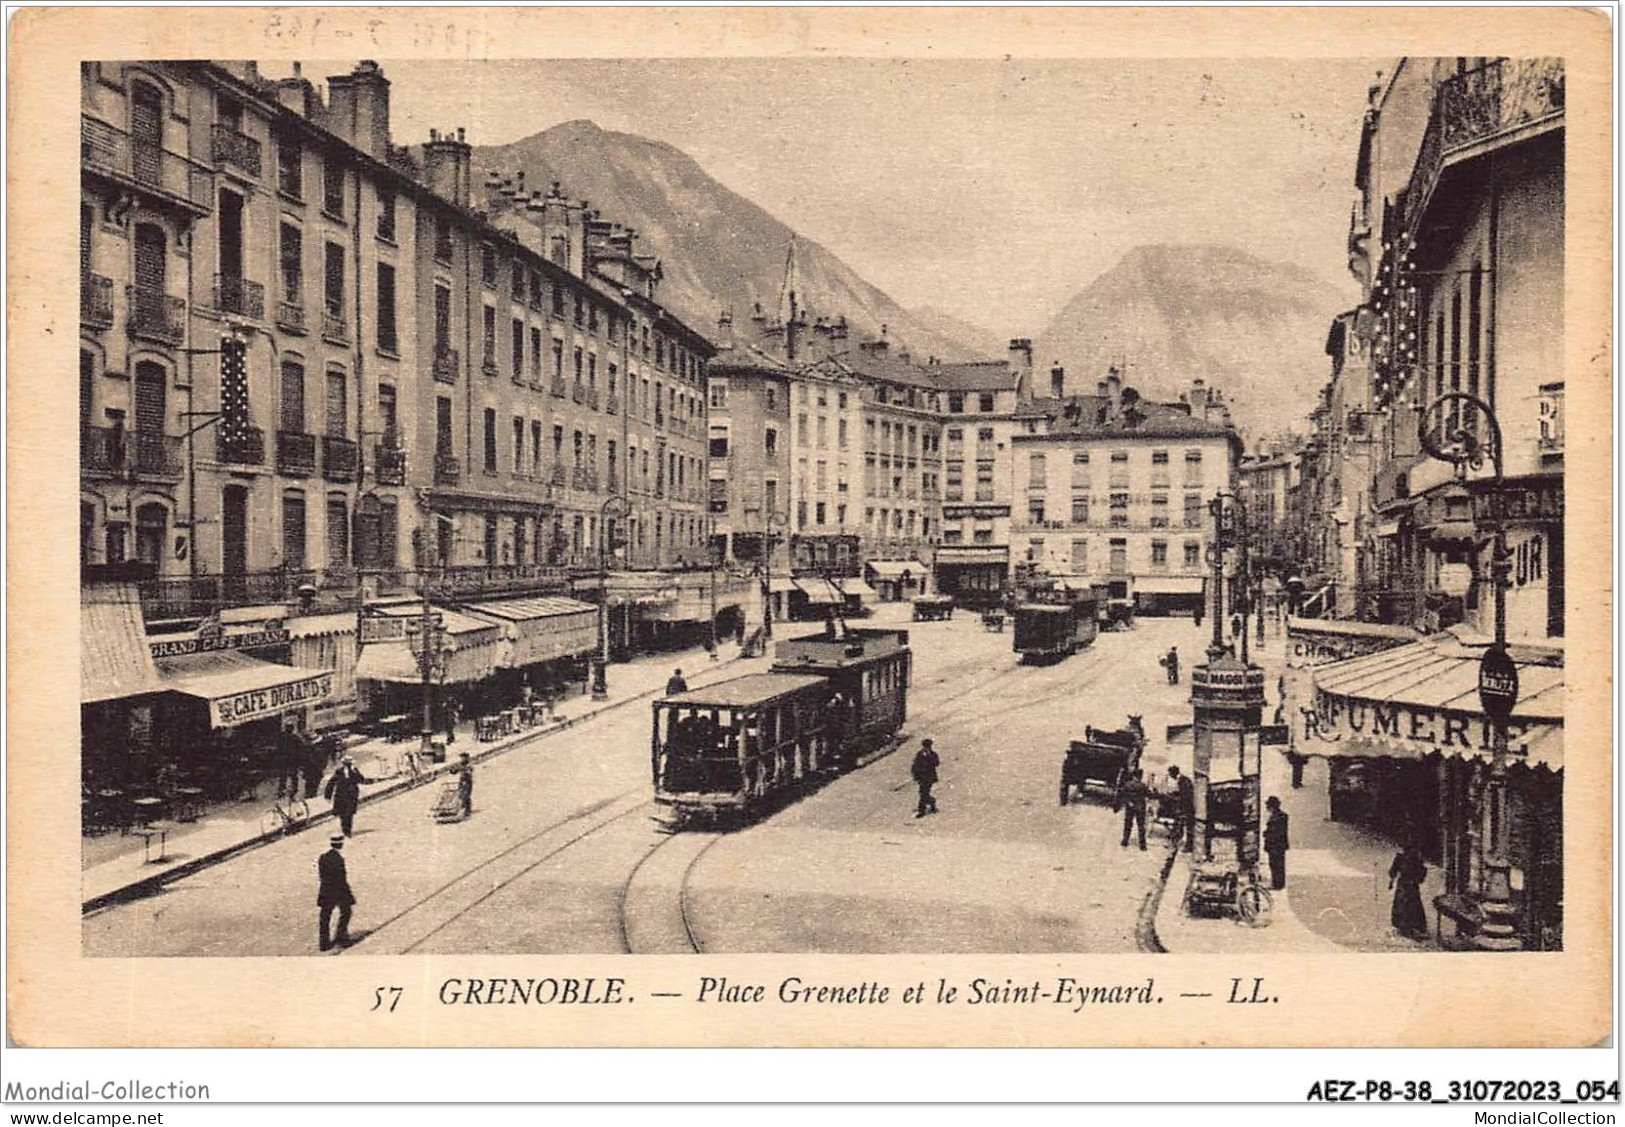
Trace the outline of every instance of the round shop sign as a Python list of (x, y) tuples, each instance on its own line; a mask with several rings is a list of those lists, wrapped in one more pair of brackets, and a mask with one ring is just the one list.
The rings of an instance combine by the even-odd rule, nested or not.
[(1482, 709), (1489, 718), (1504, 721), (1510, 716), (1518, 697), (1519, 685), (1516, 665), (1504, 648), (1492, 646), (1485, 651), (1479, 666), (1478, 691)]

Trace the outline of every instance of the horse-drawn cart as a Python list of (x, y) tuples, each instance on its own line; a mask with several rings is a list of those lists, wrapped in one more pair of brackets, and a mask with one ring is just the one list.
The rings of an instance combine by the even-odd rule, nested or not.
[(1074, 788), (1082, 795), (1090, 784), (1103, 788), (1113, 796), (1114, 804), (1123, 784), (1138, 766), (1145, 743), (1145, 736), (1140, 716), (1130, 715), (1128, 727), (1114, 731), (1109, 731), (1086, 727), (1085, 739), (1070, 741), (1063, 765), (1059, 794), (1061, 806), (1069, 804)]

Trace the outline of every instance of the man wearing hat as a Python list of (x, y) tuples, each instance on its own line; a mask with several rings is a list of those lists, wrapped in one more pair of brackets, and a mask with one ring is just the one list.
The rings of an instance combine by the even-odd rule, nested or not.
[(918, 788), (918, 800), (916, 818), (924, 817), (927, 813), (937, 813), (937, 803), (931, 792), (938, 779), (938, 771), (940, 759), (934, 748), (932, 740), (928, 738), (921, 741), (921, 746), (912, 764), (911, 773)]
[[(319, 946), (325, 952), (333, 945), (346, 946), (350, 942), (348, 930), (355, 898), (348, 883), (346, 864), (342, 854), (345, 835), (338, 834), (330, 836), (330, 849), (318, 859), (319, 887), (318, 897), (319, 917)], [(338, 911), (337, 933), (330, 939), (330, 924), (335, 907)]]
[(361, 785), (370, 781), (355, 767), (353, 757), (345, 756), (340, 767), (329, 780), (325, 789), (325, 795), (332, 803), (333, 810), (339, 819), (344, 837), (351, 837), (354, 817), (359, 803)]

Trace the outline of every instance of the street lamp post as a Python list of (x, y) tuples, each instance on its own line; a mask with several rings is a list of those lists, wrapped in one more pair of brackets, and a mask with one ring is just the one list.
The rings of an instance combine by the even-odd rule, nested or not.
[(770, 511), (765, 514), (764, 523), (762, 582), (763, 614), (763, 639), (771, 639), (773, 614), (772, 610), (771, 577), (775, 536), (772, 530), (776, 527), (786, 527), (789, 522), (788, 514), (778, 511)]
[[(420, 753), (425, 762), (432, 761), (434, 689), (436, 681), (444, 677), (446, 656), (445, 641), (446, 633), (442, 617), (433, 610), (431, 599), (432, 593), (430, 575), (440, 561), (426, 561), (419, 578), (420, 612), (418, 619), (406, 623), (421, 676), (422, 695), (421, 700)], [(432, 514), (436, 520), (451, 523), (449, 519), (439, 514)]]
[[(1485, 792), (1484, 838), (1488, 843), (1478, 898), (1483, 920), (1472, 941), (1478, 949), (1507, 951), (1521, 949), (1511, 897), (1506, 791), (1508, 766), (1508, 721), (1518, 698), (1517, 668), (1506, 651), (1506, 597), (1512, 570), (1505, 529), (1503, 435), (1494, 411), (1482, 398), (1454, 390), (1439, 397), (1421, 413), (1418, 424), (1419, 441), (1430, 456), (1453, 465), (1458, 479), (1464, 481), (1469, 470), (1483, 467), (1487, 455), (1493, 472), (1493, 490), (1485, 521), (1492, 535), (1491, 579), (1493, 592), (1494, 642), (1480, 663), (1479, 692), (1482, 708), (1491, 722), (1492, 762)], [(1485, 438), (1480, 438), (1476, 416), (1482, 416)]]
[(623, 496), (616, 494), (606, 499), (601, 506), (599, 526), (600, 584), (600, 641), (599, 654), (593, 659), (591, 697), (599, 702), (608, 698), (607, 668), (610, 658), (610, 632), (607, 596), (607, 576), (611, 555), (614, 549), (613, 522), (623, 519), (630, 514), (630, 504)]

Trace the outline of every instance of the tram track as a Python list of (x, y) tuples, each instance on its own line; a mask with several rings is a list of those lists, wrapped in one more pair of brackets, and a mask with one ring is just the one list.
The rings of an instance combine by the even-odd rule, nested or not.
[(700, 860), (726, 836), (720, 832), (676, 831), (644, 854), (628, 875), (619, 893), (620, 937), (623, 954), (700, 954), (704, 949), (695, 928), (688, 897), (692, 875)]

